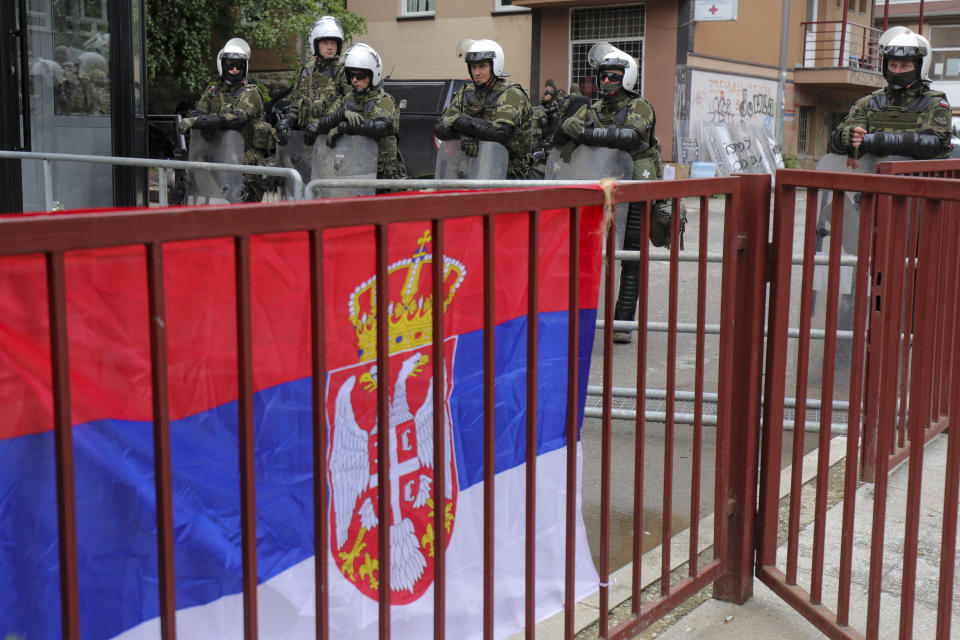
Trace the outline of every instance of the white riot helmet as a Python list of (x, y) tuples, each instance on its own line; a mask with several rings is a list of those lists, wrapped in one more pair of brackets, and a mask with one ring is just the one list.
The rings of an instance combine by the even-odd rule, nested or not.
[(370, 87), (379, 87), (382, 81), (382, 62), (380, 56), (373, 48), (366, 44), (362, 43), (357, 43), (350, 46), (346, 51), (343, 58), (343, 67), (348, 72), (355, 69), (370, 71), (371, 77)]
[[(587, 59), (590, 66), (596, 69), (596, 84), (602, 95), (613, 95), (622, 87), (626, 92), (635, 93), (639, 72), (636, 60), (625, 52), (604, 41), (600, 41), (593, 45), (588, 53)], [(602, 71), (617, 69), (623, 72), (622, 84), (611, 87), (605, 92), (601, 77)]]
[(309, 36), (309, 42), (314, 56), (320, 56), (318, 45), (319, 40), (326, 39), (332, 39), (337, 40), (337, 56), (340, 55), (344, 38), (343, 28), (340, 22), (336, 17), (327, 15), (320, 18), (315, 22), (311, 29)]
[[(251, 50), (247, 42), (241, 38), (231, 38), (219, 52), (217, 56), (217, 67), (218, 73), (221, 79), (228, 84), (232, 84), (242, 82), (245, 78), (247, 73)], [(231, 76), (227, 71), (225, 61), (232, 61), (241, 63), (241, 70), (239, 76)]]
[(488, 60), (491, 62), (492, 76), (497, 77), (509, 77), (510, 74), (504, 72), (504, 55), (502, 47), (495, 41), (488, 39), (464, 39), (459, 43), (457, 48), (458, 56), (464, 57), (469, 69), (469, 64)]
[[(903, 27), (893, 27), (882, 34), (878, 42), (881, 59), (881, 70), (883, 75), (894, 88), (906, 88), (918, 80), (930, 82), (929, 72), (931, 64), (931, 49), (929, 41), (923, 36)], [(915, 67), (912, 79), (908, 79), (906, 83), (898, 82), (896, 76), (891, 80), (891, 75), (888, 71), (888, 61), (892, 58), (913, 60)]]

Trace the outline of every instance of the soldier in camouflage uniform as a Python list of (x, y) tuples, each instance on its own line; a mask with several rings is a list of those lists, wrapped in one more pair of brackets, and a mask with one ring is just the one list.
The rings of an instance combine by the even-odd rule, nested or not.
[(406, 172), (398, 147), (399, 116), (394, 99), (382, 89), (382, 62), (378, 53), (371, 47), (360, 42), (351, 46), (344, 55), (344, 68), (353, 90), (335, 103), (333, 112), (321, 118), (317, 124), (318, 133), (326, 133), (326, 145), (335, 148), (337, 139), (344, 134), (365, 136), (374, 139), (378, 146), (377, 178), (406, 178)]
[(461, 43), (461, 49), (466, 49), (464, 56), (473, 82), (460, 88), (438, 121), (436, 127), (437, 137), (443, 140), (459, 138), (461, 149), (470, 157), (478, 153), (478, 140), (494, 141), (504, 145), (509, 153), (508, 179), (524, 179), (528, 178), (530, 157), (533, 150), (533, 134), (532, 111), (528, 96), (521, 86), (505, 79), (503, 51), (499, 44), (491, 40), (468, 40)]
[[(264, 119), (264, 106), (262, 94), (257, 86), (245, 82), (250, 54), (249, 46), (241, 38), (232, 38), (218, 54), (217, 64), (221, 79), (207, 87), (195, 106), (178, 125), (182, 134), (193, 128), (204, 130), (235, 130), (240, 132), (244, 141), (244, 164), (255, 165), (270, 165), (269, 155), (272, 151), (276, 141), (274, 130)], [(271, 182), (263, 176), (245, 173), (246, 201), (261, 201), (266, 189), (270, 188)]]
[(277, 134), (280, 145), (287, 145), (288, 133), (292, 128), (304, 130), (306, 144), (313, 144), (317, 136), (317, 129), (315, 125), (320, 118), (329, 114), (339, 100), (350, 91), (350, 87), (339, 59), (344, 38), (341, 23), (334, 16), (323, 16), (313, 26), (308, 37), (315, 59), (301, 70), (290, 95), (290, 103), (277, 124)]
[(844, 119), (832, 133), (830, 139), (830, 150), (835, 153), (850, 155), (849, 163), (854, 164), (859, 155), (866, 154), (911, 156), (918, 159), (943, 158), (949, 156), (951, 132), (951, 109), (944, 93), (931, 89), (929, 73), (931, 50), (927, 39), (902, 27), (893, 27), (880, 37), (881, 69), (889, 85), (858, 100)]
[[(633, 57), (605, 42), (595, 44), (588, 57), (597, 69), (597, 83), (601, 97), (590, 105), (581, 106), (573, 115), (563, 121), (555, 139), (564, 160), (569, 161), (575, 147), (579, 144), (607, 147), (627, 151), (633, 160), (633, 180), (662, 179), (662, 167), (658, 141), (655, 135), (655, 113), (651, 104), (635, 92), (638, 75), (637, 63)], [(634, 321), (639, 294), (639, 264), (635, 261), (622, 261), (620, 287), (615, 310), (615, 320)], [(650, 229), (650, 240), (656, 246), (669, 246), (670, 218), (670, 201), (653, 202)], [(623, 250), (639, 250), (646, 241), (642, 234), (644, 206), (639, 201), (629, 205)], [(615, 342), (627, 343), (631, 341), (631, 331), (614, 331)]]

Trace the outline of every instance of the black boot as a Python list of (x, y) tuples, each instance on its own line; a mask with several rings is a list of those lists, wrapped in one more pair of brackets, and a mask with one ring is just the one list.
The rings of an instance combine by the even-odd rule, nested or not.
[[(639, 261), (623, 260), (621, 266), (621, 270), (618, 295), (615, 308), (614, 320), (632, 321), (635, 319), (640, 289)], [(641, 249), (646, 241), (642, 232), (643, 218), (643, 204), (639, 202), (633, 202), (629, 206), (623, 245), (623, 250), (637, 251)], [(614, 341), (620, 343), (629, 343), (631, 339), (631, 330), (615, 330), (614, 335)]]

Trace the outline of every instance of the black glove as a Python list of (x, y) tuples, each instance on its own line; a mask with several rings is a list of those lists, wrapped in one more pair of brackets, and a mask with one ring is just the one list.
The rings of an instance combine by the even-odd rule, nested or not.
[(585, 128), (579, 138), (580, 142), (593, 146), (601, 146), (629, 151), (634, 150), (646, 145), (642, 142), (639, 133), (630, 127), (610, 127), (606, 128)]
[(460, 141), (460, 148), (467, 157), (476, 157), (478, 154), (479, 147), (477, 139), (469, 136), (461, 136)]
[(291, 129), (291, 125), (289, 120), (285, 118), (281, 118), (277, 123), (276, 128), (278, 143), (283, 146), (288, 144), (289, 133)]
[(319, 134), (318, 129), (318, 124), (315, 122), (308, 124), (304, 131), (303, 137), (305, 145), (313, 145), (315, 142)]
[(570, 163), (572, 159), (572, 154), (577, 145), (575, 140), (569, 139), (559, 147), (562, 160), (567, 163)]
[(940, 154), (943, 144), (940, 138), (934, 134), (913, 132), (891, 133), (876, 132), (864, 135), (859, 149), (861, 154), (892, 155), (901, 155), (910, 156), (917, 159), (928, 159), (933, 158)]
[(441, 140), (447, 140), (454, 139), (456, 135), (452, 125), (447, 122), (443, 117), (439, 117), (436, 121), (434, 129), (436, 137)]
[(478, 118), (467, 116), (459, 116), (453, 124), (453, 128), (463, 134), (481, 140), (494, 141), (503, 144), (508, 140), (513, 131), (513, 127), (506, 125), (495, 125), (494, 123)]
[(218, 129), (223, 127), (223, 117), (216, 115), (203, 114), (196, 117), (192, 128), (201, 129)]

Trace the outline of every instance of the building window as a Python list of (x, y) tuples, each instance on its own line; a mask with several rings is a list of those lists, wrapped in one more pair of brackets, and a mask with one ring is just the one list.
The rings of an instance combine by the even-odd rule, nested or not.
[(930, 31), (930, 36), (932, 52), (932, 66), (930, 72), (932, 80), (947, 81), (960, 81), (960, 26), (946, 25), (932, 25)]
[(813, 106), (800, 106), (798, 112), (797, 153), (810, 154), (811, 125), (813, 110)]
[(591, 47), (598, 41), (606, 41), (637, 59), (639, 75), (636, 87), (637, 92), (643, 93), (643, 50), (645, 30), (645, 8), (643, 4), (621, 6), (575, 9), (571, 10), (570, 29), (570, 77), (572, 85), (577, 83), (585, 96), (593, 97), (595, 92), (595, 70), (588, 64), (587, 55)]
[(860, 0), (859, 5), (859, 13), (864, 14), (866, 14), (867, 2), (866, 0)]
[(402, 15), (406, 16), (417, 15), (433, 15), (435, 11), (436, 0), (402, 0)]
[(494, 0), (494, 12), (528, 12), (531, 10), (527, 7), (513, 6), (513, 0)]

